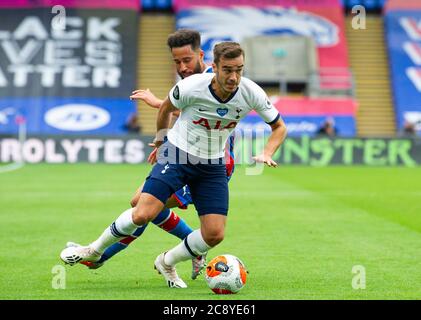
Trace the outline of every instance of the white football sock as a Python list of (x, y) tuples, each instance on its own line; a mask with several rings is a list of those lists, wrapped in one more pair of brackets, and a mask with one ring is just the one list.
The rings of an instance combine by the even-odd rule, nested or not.
[(169, 266), (173, 266), (179, 262), (191, 259), (198, 255), (202, 255), (208, 251), (211, 247), (205, 242), (199, 228), (188, 235), (182, 242), (172, 249), (167, 252), (164, 257), (164, 263)]
[(133, 207), (125, 211), (102, 233), (100, 237), (89, 245), (91, 247), (96, 251), (101, 254), (111, 245), (117, 242), (121, 239), (126, 237), (132, 234), (136, 229), (141, 227), (133, 223), (132, 213)]

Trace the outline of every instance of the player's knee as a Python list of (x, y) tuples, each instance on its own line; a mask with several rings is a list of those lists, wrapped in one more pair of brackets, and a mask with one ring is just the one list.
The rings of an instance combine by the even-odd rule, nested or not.
[(154, 218), (152, 218), (143, 210), (138, 209), (140, 208), (134, 207), (132, 215), (133, 221), (136, 225), (143, 225), (151, 221)]
[(209, 232), (208, 232), (204, 235), (204, 239), (207, 244), (212, 247), (216, 246), (217, 245), (223, 241), (224, 237), (224, 231), (222, 230), (213, 230)]

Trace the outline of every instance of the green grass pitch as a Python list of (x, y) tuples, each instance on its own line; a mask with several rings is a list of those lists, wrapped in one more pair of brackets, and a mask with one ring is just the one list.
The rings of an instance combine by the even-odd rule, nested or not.
[[(190, 278), (191, 264), (188, 260), (178, 266), (178, 273), (189, 284), (187, 289), (169, 289), (153, 268), (153, 261), (159, 253), (176, 245), (180, 240), (151, 224), (140, 238), (98, 270), (89, 270), (84, 266), (65, 266), (65, 289), (54, 289), (52, 285), (57, 274), (56, 265), (63, 266), (58, 256), (66, 241), (70, 240), (86, 244), (95, 239), (128, 205), (131, 196), (150, 170), (149, 165), (26, 165), (17, 171), (0, 174), (0, 299), (222, 299), (421, 299), (421, 168), (340, 167), (318, 168), (291, 166), (265, 169), (262, 175), (246, 175), (244, 168), (238, 167), (230, 183), (230, 209), (224, 242), (209, 252), (209, 258), (221, 253), (231, 253), (243, 260), (250, 272), (246, 286), (236, 296), (217, 296), (208, 289), (203, 276), (193, 282)], [(194, 229), (200, 225), (193, 206), (186, 211), (176, 210)], [(363, 266), (365, 271), (365, 289), (361, 288), (364, 274), (354, 266)], [(353, 283), (360, 283), (360, 289), (353, 288)]]

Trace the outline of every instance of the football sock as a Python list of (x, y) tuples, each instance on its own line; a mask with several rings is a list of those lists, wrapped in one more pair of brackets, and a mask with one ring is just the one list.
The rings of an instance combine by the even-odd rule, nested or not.
[(126, 238), (127, 236), (132, 234), (136, 229), (141, 227), (133, 223), (132, 214), (133, 207), (125, 211), (103, 232), (99, 238), (89, 245), (96, 251), (101, 254), (105, 251), (106, 248), (115, 243), (122, 238)]
[(115, 255), (119, 252), (127, 248), (128, 245), (137, 238), (142, 235), (148, 224), (145, 224), (136, 229), (134, 233), (132, 235), (122, 239), (120, 241), (113, 244), (107, 248), (106, 248), (99, 261), (98, 259), (97, 263), (102, 263), (106, 261)]
[(193, 231), (187, 223), (182, 219), (173, 211), (169, 210), (171, 209), (164, 208), (159, 214), (152, 222), (169, 233), (181, 239), (182, 240), (189, 235)]
[(172, 249), (167, 252), (164, 257), (164, 263), (169, 266), (173, 266), (179, 262), (191, 259), (200, 255), (204, 254), (211, 248), (204, 240), (201, 233), (200, 229), (197, 229), (187, 236), (182, 242)]
[[(177, 236), (178, 238), (183, 239), (189, 234), (193, 231), (176, 213), (166, 208), (159, 213), (159, 214), (152, 222), (156, 225), (173, 235)], [(121, 251), (127, 248), (128, 245), (137, 238), (141, 236), (148, 224), (146, 224), (136, 229), (133, 234), (120, 240), (105, 249), (98, 263), (101, 263), (106, 261)]]

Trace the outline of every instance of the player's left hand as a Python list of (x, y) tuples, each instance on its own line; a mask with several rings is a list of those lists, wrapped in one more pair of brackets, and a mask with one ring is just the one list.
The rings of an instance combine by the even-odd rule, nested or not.
[(253, 157), (253, 161), (254, 160), (258, 163), (263, 163), (270, 167), (277, 167), (278, 165), (270, 156), (263, 154)]
[(148, 143), (149, 146), (154, 148), (153, 150), (149, 155), (147, 160), (148, 162), (149, 163), (153, 165), (154, 164), (157, 162), (157, 154), (158, 148), (157, 148), (155, 143)]

